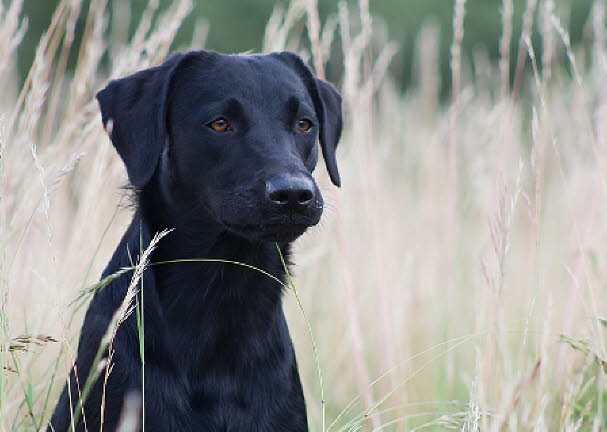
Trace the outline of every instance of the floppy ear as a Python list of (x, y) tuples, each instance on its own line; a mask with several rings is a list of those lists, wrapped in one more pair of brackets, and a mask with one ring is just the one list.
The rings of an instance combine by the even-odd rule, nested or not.
[(341, 186), (341, 182), (336, 159), (336, 148), (342, 133), (343, 124), (341, 96), (332, 84), (317, 78), (315, 80), (320, 103), (314, 102), (316, 106), (315, 108), (321, 120), (320, 129), (320, 142), (325, 163), (331, 179), (336, 186)]
[(328, 172), (333, 183), (337, 186), (341, 186), (341, 182), (337, 164), (335, 151), (341, 135), (343, 125), (341, 97), (337, 90), (329, 83), (325, 81), (314, 77), (309, 69), (300, 57), (293, 53), (285, 51), (286, 52), (274, 53), (282, 62), (287, 64), (296, 71), (306, 86), (313, 102), (316, 113), (320, 122), (320, 130), (319, 139), (323, 155)]
[(137, 189), (143, 188), (150, 180), (158, 164), (166, 138), (166, 108), (171, 79), (177, 69), (190, 54), (179, 53), (172, 56), (160, 66), (147, 69), (121, 79), (113, 80), (96, 95), (101, 111), (103, 124), (114, 146), (125, 164), (130, 182)]

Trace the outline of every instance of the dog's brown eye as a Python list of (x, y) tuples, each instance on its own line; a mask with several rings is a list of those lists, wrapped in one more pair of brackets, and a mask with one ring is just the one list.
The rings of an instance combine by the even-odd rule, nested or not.
[(303, 119), (302, 119), (297, 122), (297, 127), (298, 131), (302, 132), (306, 132), (309, 131), (312, 125), (312, 124), (309, 120)]
[(219, 118), (215, 120), (214, 120), (208, 124), (209, 127), (215, 131), (220, 132), (224, 132), (229, 130), (229, 125), (228, 121), (224, 118)]

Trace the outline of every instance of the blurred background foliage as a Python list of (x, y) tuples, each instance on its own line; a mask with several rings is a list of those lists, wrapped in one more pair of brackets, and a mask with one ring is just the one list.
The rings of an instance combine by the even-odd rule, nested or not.
[[(383, 29), (383, 36), (396, 42), (400, 48), (391, 66), (391, 72), (401, 89), (406, 90), (412, 79), (412, 60), (416, 37), (422, 27), (427, 24), (434, 24), (440, 32), (440, 54), (442, 82), (442, 94), (446, 95), (449, 88), (449, 52), (452, 36), (453, 0), (369, 0), (370, 8), (374, 18), (374, 30)], [(206, 23), (208, 30), (206, 48), (227, 53), (234, 53), (260, 50), (266, 23), (275, 7), (286, 7), (287, 0), (194, 0), (194, 9), (183, 24), (175, 42), (176, 49), (186, 45), (191, 39), (197, 23)], [(464, 66), (472, 67), (471, 57), (474, 50), (483, 49), (493, 61), (499, 58), (499, 43), (501, 35), (502, 0), (466, 0), (465, 34), (463, 42)], [(25, 39), (19, 48), (19, 72), (22, 81), (33, 60), (35, 48), (43, 32), (48, 26), (59, 0), (26, 0), (23, 13), (28, 17), (29, 27)], [(592, 0), (555, 0), (555, 6), (564, 26), (570, 30), (572, 45), (578, 45), (584, 41)], [(514, 69), (526, 0), (512, 0), (514, 6), (511, 68)], [(131, 6), (129, 32), (133, 32), (149, 0), (119, 0)], [(331, 15), (337, 13), (338, 0), (318, 0), (319, 11), (323, 22)], [(533, 37), (536, 54), (541, 54), (537, 22), (539, 13), (536, 9)], [(339, 64), (336, 60), (329, 70), (329, 75), (339, 76)], [(84, 25), (85, 15), (81, 14), (76, 33), (77, 40)], [(172, 1), (160, 1), (160, 10), (168, 7)], [(116, 7), (119, 1), (108, 0), (108, 8)], [(356, 3), (358, 0), (347, 0), (346, 3)], [(337, 37), (333, 43), (340, 43)]]

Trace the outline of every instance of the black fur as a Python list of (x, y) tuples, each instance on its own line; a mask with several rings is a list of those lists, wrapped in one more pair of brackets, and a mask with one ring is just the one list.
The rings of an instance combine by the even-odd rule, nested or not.
[[(136, 195), (136, 210), (132, 221), (102, 276), (106, 277), (127, 266), (148, 246), (154, 233), (173, 228), (150, 257), (153, 264), (176, 259), (204, 258), (231, 260), (253, 265), (283, 280), (286, 275), (276, 249), (276, 241), (288, 260), (289, 244), (321, 218), (323, 199), (311, 176), (319, 155), (316, 143), (318, 137), (332, 182), (340, 184), (334, 152), (342, 129), (341, 98), (332, 85), (314, 78), (298, 56), (287, 52), (268, 55), (230, 56), (201, 51), (174, 55), (161, 65), (112, 82), (97, 94), (103, 122), (124, 164)], [(189, 262), (151, 265), (143, 275), (143, 294), (136, 299), (143, 304), (144, 330), (145, 431), (307, 431), (306, 410), (295, 357), (282, 308), (282, 285), (271, 278), (246, 267), (221, 263)], [(102, 379), (95, 383), (84, 404), (84, 415), (74, 413), (80, 391), (90, 371), (101, 366), (91, 364), (112, 316), (124, 297), (132, 274), (126, 273), (96, 293), (86, 313), (79, 344), (75, 370), (69, 377), (71, 400), (66, 385), (49, 426), (59, 432), (71, 430), (71, 419), (77, 417), (76, 431), (98, 431), (103, 421), (103, 432), (116, 430), (127, 393), (142, 394), (142, 363), (136, 317), (134, 313), (119, 327), (113, 346), (112, 368), (106, 388), (103, 418), (100, 410), (103, 391)], [(230, 130), (221, 133), (208, 127), (219, 116), (229, 121)], [(297, 130), (300, 118), (311, 122), (310, 131)]]

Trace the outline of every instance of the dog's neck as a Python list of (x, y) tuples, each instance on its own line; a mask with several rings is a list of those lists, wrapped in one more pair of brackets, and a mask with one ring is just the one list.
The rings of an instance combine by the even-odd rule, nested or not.
[[(285, 273), (275, 242), (252, 242), (228, 231), (201, 209), (186, 208), (173, 202), (169, 206), (162, 198), (162, 194), (144, 190), (139, 196), (138, 213), (141, 220), (146, 222), (150, 235), (168, 229), (173, 230), (161, 239), (151, 258), (157, 296), (162, 315), (179, 345), (204, 347), (216, 342), (211, 339), (216, 335), (225, 341), (226, 332), (229, 340), (244, 340), (249, 335), (271, 334), (284, 324), (281, 300), (283, 286), (267, 274), (284, 281)], [(281, 250), (286, 261), (288, 253), (289, 244), (280, 244)], [(210, 262), (204, 260), (224, 260), (229, 262)], [(192, 352), (193, 357), (203, 354)]]

